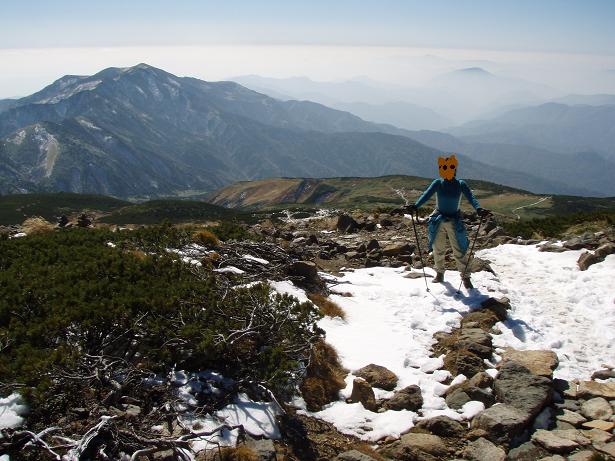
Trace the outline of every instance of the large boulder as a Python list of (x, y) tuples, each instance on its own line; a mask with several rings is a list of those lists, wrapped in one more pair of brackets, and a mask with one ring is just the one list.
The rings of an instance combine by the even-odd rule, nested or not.
[(528, 413), (510, 405), (506, 404), (499, 404), (491, 407), (478, 414), (472, 421), (472, 428), (479, 429), (483, 429), (486, 433), (489, 440), (498, 443), (507, 443), (522, 433), (530, 423), (532, 418)]
[(390, 391), (395, 389), (399, 378), (393, 372), (382, 366), (374, 364), (370, 364), (354, 372), (353, 374), (364, 379), (373, 387), (375, 387)]
[(499, 373), (495, 381), (494, 388), (498, 400), (511, 406), (515, 407), (528, 414), (531, 419), (539, 414), (545, 406), (551, 402), (552, 392), (549, 379), (541, 376), (534, 375), (525, 367), (515, 362), (510, 361), (501, 366)]
[(556, 369), (559, 363), (557, 355), (553, 351), (547, 350), (519, 350), (508, 348), (501, 354), (502, 357), (501, 366), (508, 362), (514, 362), (524, 367), (535, 375), (551, 378), (554, 370)]
[(484, 371), (486, 367), (483, 359), (474, 353), (466, 349), (451, 350), (444, 358), (444, 367), (454, 375), (462, 374), (471, 377), (480, 372)]
[(368, 455), (357, 450), (353, 449), (340, 454), (333, 461), (375, 461), (375, 458)]
[(508, 311), (511, 309), (510, 300), (505, 297), (500, 298), (489, 298), (481, 303), (481, 308), (489, 310), (493, 312), (497, 317), (499, 321), (503, 321), (507, 319), (508, 315)]
[(490, 334), (479, 328), (463, 328), (460, 332), (453, 346), (454, 349), (465, 349), (484, 359), (490, 359), (492, 355), (492, 339)]
[(416, 385), (411, 385), (398, 391), (384, 405), (386, 409), (393, 410), (401, 410), (418, 411), (423, 405), (423, 400), (420, 387)]
[(290, 275), (294, 276), (301, 277), (308, 281), (314, 281), (318, 278), (317, 267), (315, 263), (308, 261), (297, 261), (291, 264), (288, 271)]
[[(539, 429), (532, 436), (532, 441), (538, 444), (551, 452), (558, 453), (567, 453), (572, 451), (582, 445), (574, 437), (570, 437), (564, 434), (565, 431), (556, 430), (550, 431)], [(589, 443), (587, 439), (583, 438), (583, 439)]]
[(419, 433), (408, 433), (401, 436), (401, 444), (407, 446), (419, 449), (421, 451), (437, 457), (442, 457), (447, 455), (448, 451), (443, 439), (435, 435)]

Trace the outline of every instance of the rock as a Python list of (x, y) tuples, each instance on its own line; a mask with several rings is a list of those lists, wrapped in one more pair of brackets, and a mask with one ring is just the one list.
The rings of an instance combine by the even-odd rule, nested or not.
[(472, 259), (468, 269), (471, 272), (479, 272), (484, 271), (494, 273), (494, 272), (490, 265), (488, 261), (478, 257), (474, 256)]
[(546, 243), (538, 247), (539, 251), (543, 252), (547, 252), (560, 253), (568, 250), (562, 246), (551, 243)]
[(591, 440), (583, 435), (583, 433), (576, 429), (558, 430), (557, 429), (551, 431), (552, 434), (564, 439), (572, 440), (582, 446), (586, 446), (591, 444)]
[(578, 259), (577, 264), (580, 270), (583, 271), (587, 270), (591, 265), (601, 262), (605, 258), (602, 258), (594, 253), (586, 251), (587, 252), (582, 253)]
[(375, 250), (380, 249), (380, 245), (378, 241), (379, 240), (373, 239), (369, 241), (366, 246), (367, 251), (371, 251)]
[(587, 419), (578, 413), (565, 409), (561, 409), (555, 418), (560, 421), (565, 422), (574, 426), (578, 426), (587, 421)]
[(532, 436), (532, 441), (542, 446), (549, 451), (557, 453), (567, 453), (579, 447), (578, 443), (569, 439), (560, 437), (550, 431), (539, 429)]
[(568, 381), (561, 379), (555, 378), (552, 382), (553, 389), (562, 394), (565, 398), (570, 399), (577, 399), (577, 385)]
[(423, 400), (420, 387), (416, 385), (411, 385), (398, 391), (385, 404), (385, 408), (392, 410), (402, 410), (417, 411), (423, 406)]
[(580, 451), (573, 454), (568, 457), (568, 461), (592, 461), (592, 459), (595, 459), (595, 454), (593, 451), (587, 450), (582, 450), (584, 451)]
[(389, 217), (385, 216), (383, 217), (382, 217), (380, 221), (380, 225), (383, 227), (388, 227), (393, 226), (393, 222)]
[(418, 428), (427, 430), (433, 434), (444, 437), (461, 437), (465, 430), (464, 426), (458, 422), (446, 416), (437, 416), (432, 418), (419, 421), (415, 426)]
[(498, 447), (491, 442), (483, 438), (478, 439), (469, 443), (466, 447), (463, 453), (464, 457), (465, 458), (472, 461), (506, 461), (506, 454), (504, 450)]
[(593, 373), (591, 377), (592, 380), (596, 380), (598, 379), (605, 380), (613, 378), (615, 378), (615, 370), (611, 369), (605, 369), (601, 370), (598, 370)]
[(596, 420), (591, 420), (593, 421), (584, 422), (582, 425), (583, 428), (588, 429), (598, 429), (604, 431), (612, 431), (615, 427), (615, 422), (610, 421)]
[(579, 398), (602, 397), (609, 400), (615, 399), (615, 382), (601, 383), (593, 381), (583, 381), (579, 383), (577, 391), (577, 395)]
[(592, 440), (593, 443), (607, 443), (613, 440), (615, 436), (612, 434), (603, 430), (595, 428), (588, 430), (583, 430), (581, 431), (584, 436)]
[(357, 222), (348, 214), (341, 214), (338, 218), (336, 225), (337, 230), (341, 232), (348, 233), (353, 233), (357, 231), (359, 227)]
[(246, 441), (245, 446), (252, 450), (256, 457), (256, 460), (261, 461), (276, 461), (276, 451), (275, 446), (272, 440), (268, 439), (263, 439), (259, 440), (248, 437)]
[(398, 378), (393, 372), (382, 366), (374, 364), (370, 364), (356, 371), (353, 374), (366, 380), (371, 386), (391, 391), (397, 386)]
[(494, 383), (494, 389), (498, 400), (515, 407), (528, 414), (532, 418), (538, 415), (546, 405), (550, 403), (552, 395), (550, 384), (550, 380), (544, 377), (534, 375), (526, 368), (514, 362), (510, 361), (501, 366), (499, 373)]
[(589, 419), (594, 420), (603, 420), (607, 421), (613, 414), (613, 409), (607, 400), (602, 397), (596, 397), (584, 402), (581, 406), (581, 413)]
[(481, 303), (481, 308), (491, 310), (497, 317), (500, 322), (506, 320), (508, 316), (508, 312), (511, 308), (510, 302), (508, 298), (503, 297), (498, 299), (496, 298), (489, 298)]
[(444, 357), (444, 367), (454, 375), (462, 374), (471, 377), (480, 372), (484, 371), (486, 367), (482, 359), (477, 355), (467, 350), (461, 349), (451, 351)]
[(534, 461), (548, 455), (548, 452), (542, 447), (537, 445), (530, 441), (528, 441), (515, 448), (510, 450), (508, 454), (508, 460), (513, 461)]
[(455, 409), (461, 409), (464, 405), (472, 400), (466, 392), (461, 388), (457, 388), (449, 394), (447, 394), (445, 399), (446, 403), (450, 408)]
[(594, 445), (597, 450), (602, 453), (604, 453), (611, 457), (611, 458), (615, 458), (615, 442), (610, 442), (612, 443), (601, 444), (597, 443), (599, 444)]
[(539, 461), (565, 461), (567, 460), (563, 457), (559, 455), (552, 455), (554, 456), (549, 456), (541, 458), (540, 459)]
[(375, 458), (361, 452), (353, 449), (354, 450), (347, 451), (338, 455), (335, 459), (335, 461), (375, 461)]
[(492, 354), (492, 340), (491, 335), (479, 328), (463, 328), (460, 332), (453, 346), (456, 349), (464, 349), (473, 353), (482, 358), (491, 358)]
[(603, 259), (607, 256), (612, 254), (615, 253), (615, 244), (610, 242), (601, 245), (595, 250), (594, 254)]
[(362, 403), (365, 409), (372, 411), (376, 411), (377, 407), (374, 392), (371, 386), (365, 379), (361, 378), (355, 378), (353, 381), (353, 386), (350, 398), (349, 399), (351, 403)]
[(536, 375), (551, 378), (554, 370), (556, 369), (559, 364), (557, 355), (552, 350), (518, 350), (510, 348), (506, 348), (502, 354), (502, 360), (501, 365), (509, 361), (514, 362), (526, 368), (532, 373)]
[(308, 261), (296, 261), (290, 265), (289, 270), (289, 274), (295, 276), (302, 277), (309, 281), (313, 281), (318, 278), (317, 267), (315, 263)]
[(508, 442), (517, 436), (521, 434), (531, 421), (531, 416), (526, 412), (524, 412), (510, 405), (504, 404), (499, 404), (491, 407), (478, 414), (472, 421), (472, 428), (482, 429), (487, 432), (487, 438), (495, 443)]
[(423, 278), (425, 276), (425, 277), (429, 278), (433, 278), (433, 276), (429, 274), (426, 273), (425, 275), (421, 272), (417, 272), (413, 271), (414, 272), (410, 272), (404, 275), (404, 278), (413, 279)]
[(432, 455), (441, 457), (447, 455), (448, 451), (444, 442), (439, 436), (429, 434), (415, 433), (408, 433), (401, 436), (401, 444), (407, 446), (415, 448), (421, 451)]
[(414, 250), (415, 246), (405, 243), (394, 243), (386, 246), (382, 249), (383, 256), (396, 256), (402, 254), (411, 254)]

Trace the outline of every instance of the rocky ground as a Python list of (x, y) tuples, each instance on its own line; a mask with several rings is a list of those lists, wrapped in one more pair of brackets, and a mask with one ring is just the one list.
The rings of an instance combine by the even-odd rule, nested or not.
[[(399, 438), (388, 437), (372, 445), (340, 432), (331, 424), (301, 413), (288, 404), (278, 422), (282, 438), (276, 441), (247, 437), (232, 454), (217, 450), (199, 455), (197, 459), (312, 460), (368, 461), (373, 460), (447, 460), (458, 459), (481, 461), (506, 460), (588, 460), (615, 459), (615, 371), (609, 366), (597, 372), (590, 381), (565, 381), (553, 378), (553, 371), (558, 365), (558, 356), (550, 350), (524, 351), (510, 349), (501, 353), (497, 374), (488, 372), (488, 363), (495, 362), (491, 335), (498, 322), (506, 319), (510, 306), (508, 300), (491, 298), (463, 318), (460, 326), (449, 333), (439, 333), (434, 336), (433, 357), (444, 355), (444, 368), (454, 376), (464, 375), (467, 379), (452, 383), (445, 395), (447, 405), (455, 410), (471, 402), (482, 402), (481, 406), (469, 421), (457, 421), (445, 416), (425, 419)], [(343, 270), (378, 266), (407, 267), (409, 276), (416, 277), (417, 269), (434, 264), (427, 252), (426, 227), (421, 219), (417, 224), (422, 259), (419, 252), (411, 219), (407, 216), (383, 214), (342, 214), (311, 219), (289, 219), (283, 222), (266, 221), (251, 227), (261, 238), (260, 242), (219, 246), (216, 257), (209, 252), (206, 257), (197, 251), (183, 256), (203, 261), (230, 278), (238, 273), (225, 271), (233, 266), (248, 280), (275, 280), (290, 279), (309, 293), (327, 294), (328, 286), (318, 272), (336, 274)], [(420, 387), (411, 386), (398, 390), (390, 399), (375, 399), (374, 388), (394, 390), (397, 382), (395, 374), (377, 363), (356, 371), (350, 402), (360, 402), (372, 412), (404, 409), (419, 412), (423, 404)], [(552, 252), (586, 249), (577, 262), (581, 271), (615, 253), (615, 229), (611, 228), (598, 233), (584, 234), (562, 242), (553, 241), (542, 244), (541, 251)], [(478, 235), (475, 250), (505, 243), (528, 245), (540, 242), (507, 236), (492, 218), (480, 224), (475, 215), (466, 215), (470, 236)], [(475, 257), (471, 271), (492, 270), (488, 262)], [(161, 451), (152, 455), (152, 459), (174, 459), (172, 454)], [(452, 254), (447, 254), (447, 267), (454, 269)], [(315, 399), (322, 406), (336, 397)], [(264, 266), (257, 258), (265, 259), (270, 263)], [(17, 235), (21, 229), (11, 229)]]

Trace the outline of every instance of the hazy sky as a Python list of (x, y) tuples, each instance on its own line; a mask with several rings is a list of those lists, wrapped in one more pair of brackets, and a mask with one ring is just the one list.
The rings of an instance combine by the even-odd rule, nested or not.
[[(29, 94), (64, 74), (88, 74), (109, 66), (124, 66), (145, 62), (163, 67), (172, 72), (214, 80), (234, 75), (250, 73), (272, 76), (306, 75), (320, 79), (341, 79), (361, 75), (388, 81), (416, 83), (438, 67), (424, 59), (417, 61), (416, 57), (428, 55), (448, 60), (451, 65), (465, 61), (489, 60), (496, 69), (573, 90), (578, 84), (610, 75), (604, 71), (615, 68), (615, 1), (605, 0), (426, 1), (398, 0), (361, 1), (336, 0), (284, 1), (195, 1), (179, 0), (35, 1), (0, 1), (0, 97)], [(604, 90), (602, 83), (596, 83), (595, 90)]]

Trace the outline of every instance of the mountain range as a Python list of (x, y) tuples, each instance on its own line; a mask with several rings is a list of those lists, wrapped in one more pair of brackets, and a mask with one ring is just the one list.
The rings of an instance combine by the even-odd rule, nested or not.
[[(179, 77), (144, 64), (128, 68), (109, 68), (91, 76), (66, 75), (35, 94), (21, 99), (0, 101), (0, 193), (36, 191), (60, 191), (99, 193), (125, 198), (188, 195), (195, 192), (212, 191), (236, 181), (275, 177), (375, 176), (397, 174), (434, 177), (436, 156), (441, 155), (441, 147), (428, 147), (422, 138), (425, 133), (405, 130), (390, 125), (368, 122), (352, 114), (308, 101), (282, 101), (248, 89), (234, 82), (209, 82), (187, 77)], [(461, 173), (464, 177), (487, 180), (532, 191), (593, 196), (597, 192), (583, 183), (562, 181), (555, 175), (541, 175), (478, 160), (460, 150)], [(460, 142), (451, 136), (436, 132), (435, 138), (447, 138)]]

